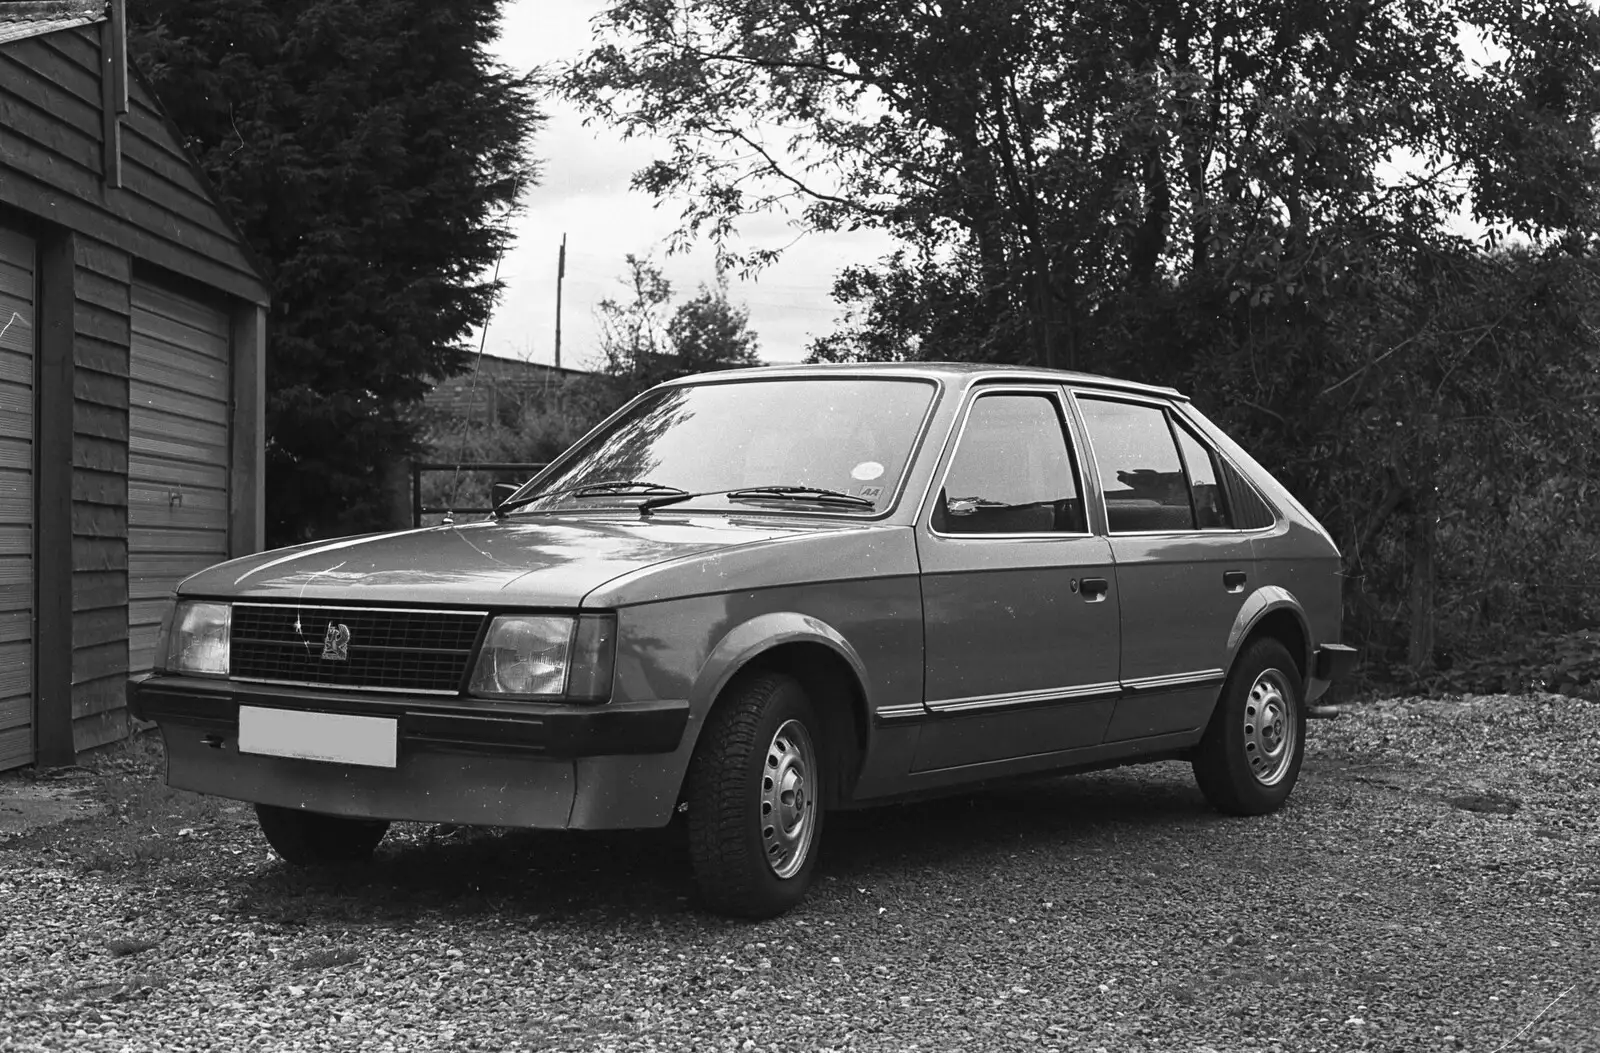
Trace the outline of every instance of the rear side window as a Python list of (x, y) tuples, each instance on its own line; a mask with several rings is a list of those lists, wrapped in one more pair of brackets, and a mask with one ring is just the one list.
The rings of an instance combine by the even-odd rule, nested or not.
[(1223, 460), (1220, 464), (1222, 481), (1232, 513), (1233, 525), (1238, 529), (1250, 530), (1271, 527), (1277, 521), (1275, 513), (1251, 484), (1246, 481), (1239, 472)]
[(1004, 534), (1087, 533), (1087, 525), (1076, 472), (1058, 402), (1048, 394), (998, 393), (981, 396), (973, 403), (933, 511), (932, 527), (943, 534)]
[(1164, 410), (1160, 407), (1079, 396), (1078, 400), (1097, 463), (1100, 483), (1105, 499), (1110, 532), (1117, 533), (1195, 530), (1196, 522), (1184, 466)]

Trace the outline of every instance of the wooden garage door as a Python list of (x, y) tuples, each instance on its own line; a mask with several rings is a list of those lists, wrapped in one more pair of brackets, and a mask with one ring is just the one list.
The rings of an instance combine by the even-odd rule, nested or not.
[(175, 586), (187, 575), (227, 558), (229, 491), (229, 324), (225, 313), (205, 303), (135, 281), (132, 291), (132, 341), (130, 374), (129, 523), (129, 670), (132, 675), (150, 670), (162, 613)]
[(20, 235), (0, 229), (0, 769), (29, 764), (34, 760), (33, 716), (34, 624), (35, 411), (34, 242)]

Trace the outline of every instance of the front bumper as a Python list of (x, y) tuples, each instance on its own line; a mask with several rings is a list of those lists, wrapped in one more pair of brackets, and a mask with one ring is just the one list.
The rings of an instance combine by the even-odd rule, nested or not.
[[(129, 700), (133, 715), (159, 724), (165, 741), (169, 786), (241, 800), (353, 817), (553, 829), (610, 829), (661, 826), (671, 819), (692, 745), (688, 702), (612, 703), (588, 706), (525, 703), (488, 706), (453, 698), (391, 695), (364, 697), (309, 689), (153, 675), (129, 680)], [(381, 768), (239, 752), (238, 719), (240, 705), (394, 718), (399, 739), (395, 768)]]
[(690, 711), (687, 701), (579, 705), (547, 703), (484, 704), (437, 696), (376, 695), (364, 696), (300, 688), (188, 677), (152, 676), (129, 680), (129, 705), (134, 716), (161, 724), (180, 724), (236, 739), (240, 705), (398, 719), (400, 751), (528, 755), (565, 758), (588, 756), (669, 753), (679, 747)]

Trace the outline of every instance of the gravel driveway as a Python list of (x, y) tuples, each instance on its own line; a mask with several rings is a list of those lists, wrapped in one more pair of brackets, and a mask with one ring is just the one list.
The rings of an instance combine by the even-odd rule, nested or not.
[(147, 1050), (229, 1049), (882, 1050), (1347, 1050), (1600, 1050), (1600, 705), (1543, 695), (1374, 703), (1337, 722), (1312, 724), (1306, 772), (1285, 811), (1261, 820), (1226, 819), (1207, 811), (1185, 765), (1166, 764), (1021, 785), (967, 797), (830, 818), (822, 880), (799, 912), (760, 924), (726, 922), (694, 911), (684, 852), (671, 834), (572, 836), (399, 827), (372, 866), (345, 871), (293, 872), (270, 855), (244, 808), (156, 788), (149, 747), (101, 764), (87, 779), (115, 805), (111, 814), (0, 843), (0, 1049)]

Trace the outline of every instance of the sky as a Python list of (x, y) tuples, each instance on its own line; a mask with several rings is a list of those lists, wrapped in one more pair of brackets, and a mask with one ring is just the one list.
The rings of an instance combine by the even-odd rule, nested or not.
[[(553, 361), (557, 259), (563, 233), (568, 241), (562, 312), (562, 366), (594, 367), (599, 356), (594, 307), (605, 297), (624, 299), (625, 255), (653, 255), (674, 287), (674, 303), (693, 295), (700, 283), (715, 283), (711, 246), (668, 257), (665, 242), (677, 225), (679, 203), (657, 205), (650, 195), (629, 189), (630, 176), (656, 157), (657, 145), (637, 138), (626, 142), (600, 124), (585, 128), (580, 113), (556, 99), (542, 104), (548, 118), (533, 146), (543, 168), (540, 184), (523, 192), (524, 211), (514, 220), (515, 241), (500, 264), (504, 288), (485, 336), (477, 332), (488, 354), (547, 363)], [(888, 249), (885, 236), (864, 231), (853, 234), (806, 235), (753, 281), (730, 280), (729, 298), (748, 307), (762, 358), (772, 363), (803, 359), (810, 336), (828, 333), (841, 312), (829, 295), (834, 274), (850, 262), (870, 262)], [(590, 20), (603, 6), (601, 0), (514, 0), (505, 7), (497, 58), (517, 72), (578, 56), (590, 42)], [(794, 242), (797, 232), (780, 216), (747, 221), (739, 230), (744, 246), (776, 247)]]

